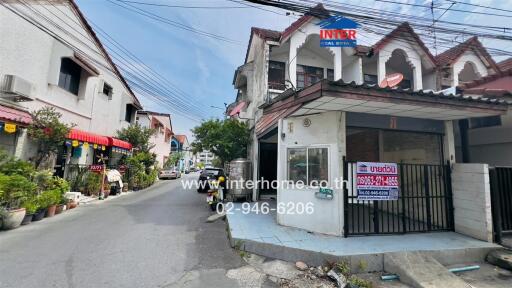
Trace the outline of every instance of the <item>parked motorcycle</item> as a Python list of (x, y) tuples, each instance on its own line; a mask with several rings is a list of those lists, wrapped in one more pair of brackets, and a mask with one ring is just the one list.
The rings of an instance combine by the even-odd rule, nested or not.
[(209, 189), (207, 193), (207, 202), (210, 207), (212, 211), (215, 211), (218, 203), (223, 201), (224, 199), (224, 195), (222, 185), (225, 181), (225, 177), (221, 176), (217, 180), (211, 179), (213, 180), (209, 180), (208, 179)]

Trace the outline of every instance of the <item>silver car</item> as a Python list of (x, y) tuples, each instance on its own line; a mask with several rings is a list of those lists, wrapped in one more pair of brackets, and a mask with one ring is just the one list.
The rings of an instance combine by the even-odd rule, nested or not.
[(181, 178), (181, 172), (177, 169), (173, 168), (169, 168), (171, 169), (162, 169), (159, 174), (159, 179), (174, 179)]

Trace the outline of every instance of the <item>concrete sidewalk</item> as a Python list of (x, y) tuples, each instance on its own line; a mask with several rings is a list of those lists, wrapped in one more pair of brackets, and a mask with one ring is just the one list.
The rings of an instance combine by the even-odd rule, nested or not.
[[(478, 240), (453, 232), (422, 233), (384, 236), (370, 236), (350, 237), (346, 238), (312, 233), (299, 229), (277, 225), (275, 213), (265, 214), (242, 214), (241, 204), (236, 202), (231, 214), (227, 214), (231, 245), (249, 252), (286, 261), (303, 261), (311, 265), (322, 265), (326, 260), (335, 261), (344, 260), (351, 264), (352, 269), (364, 271), (382, 271), (384, 267), (383, 255), (386, 253), (420, 251), (426, 252), (444, 265), (449, 265), (464, 262), (479, 262), (484, 260), (488, 252), (501, 246)], [(366, 265), (359, 265), (363, 261)], [(367, 269), (360, 269), (363, 266)]]

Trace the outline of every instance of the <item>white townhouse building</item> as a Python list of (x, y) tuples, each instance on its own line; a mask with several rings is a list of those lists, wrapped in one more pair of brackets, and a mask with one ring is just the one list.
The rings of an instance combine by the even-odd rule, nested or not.
[(155, 134), (150, 138), (150, 144), (153, 146), (150, 151), (156, 155), (157, 165), (160, 168), (162, 168), (169, 156), (171, 152), (171, 141), (173, 134), (172, 123), (170, 114), (166, 113), (162, 113), (149, 111), (137, 111), (136, 121), (143, 127), (151, 128), (155, 130)]
[(129, 143), (115, 139), (116, 131), (133, 123), (136, 111), (143, 108), (74, 0), (26, 0), (22, 1), (2, 1), (0, 8), (0, 99), (0, 121), (17, 125), (16, 131), (12, 133), (0, 132), (0, 146), (7, 149), (17, 157), (28, 159), (32, 157), (34, 150), (24, 128), (30, 121), (29, 113), (46, 106), (53, 107), (62, 114), (61, 121), (76, 125), (63, 148), (62, 159), (57, 159), (57, 164), (73, 163), (78, 164), (90, 164), (96, 161), (95, 152), (125, 154), (132, 148)]
[[(468, 176), (456, 157), (456, 147), (459, 121), (505, 116), (508, 110), (507, 102), (492, 96), (468, 98), (457, 91), (455, 87), (482, 77), (499, 73), (499, 68), (478, 40), (473, 38), (435, 57), (408, 23), (403, 23), (375, 42), (354, 47), (321, 47), (319, 22), (329, 17), (329, 12), (319, 4), (282, 31), (252, 28), (244, 63), (236, 70), (233, 81), (237, 93), (236, 102), (228, 107), (228, 114), (248, 122), (252, 132), (252, 142), (248, 150), (248, 157), (252, 162), (254, 180), (262, 179), (279, 182), (306, 183), (305, 187), (281, 187), (265, 190), (253, 189), (253, 201), (275, 194), (279, 203), (313, 203), (315, 212), (311, 214), (277, 214), (279, 224), (332, 235), (358, 235), (447, 230), (465, 231), (478, 239), (489, 240), (490, 211), (486, 202), (479, 202), (483, 215), (471, 216), (472, 225), (462, 220), (468, 218), (455, 200), (468, 195), (451, 195), (461, 193), (458, 181), (452, 186), (451, 173), (457, 174), (458, 180)], [(399, 172), (400, 194), (396, 201), (364, 201), (357, 197), (356, 180), (356, 162), (397, 163)], [(397, 75), (404, 78), (397, 85), (382, 87), (378, 85)], [(317, 181), (327, 181), (329, 190), (319, 190)], [(346, 190), (335, 183), (343, 178), (349, 182)], [(363, 39), (363, 32), (360, 28), (357, 39)], [(471, 180), (485, 183), (485, 179), (475, 178)]]

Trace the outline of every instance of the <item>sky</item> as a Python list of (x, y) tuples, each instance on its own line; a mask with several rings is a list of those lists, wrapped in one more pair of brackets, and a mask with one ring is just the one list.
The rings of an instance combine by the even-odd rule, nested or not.
[[(210, 7), (239, 7), (218, 9), (206, 8), (185, 8), (141, 5), (134, 2), (130, 4), (170, 20), (234, 40), (237, 43), (229, 43), (194, 33), (153, 20), (124, 9), (112, 3), (120, 0), (76, 0), (84, 15), (155, 71), (170, 81), (174, 85), (186, 93), (186, 101), (206, 111), (199, 116), (203, 119), (222, 118), (225, 103), (229, 104), (235, 101), (236, 92), (232, 84), (233, 76), (237, 67), (243, 64), (252, 26), (282, 31), (301, 15), (286, 15), (286, 11), (274, 8), (257, 6), (261, 9), (247, 6), (238, 0), (128, 0), (127, 1), (162, 4), (177, 6)], [(393, 0), (389, 2), (373, 0), (348, 0), (329, 1), (324, 2), (356, 5), (420, 17), (432, 17), (430, 9), (390, 2), (430, 5), (431, 1), (423, 0)], [(467, 13), (437, 9), (433, 17), (457, 22), (512, 27), (510, 23), (511, 18)], [(176, 134), (186, 134), (192, 142), (191, 129), (201, 123), (178, 114), (146, 97), (139, 96), (144, 109), (171, 114), (173, 129)], [(512, 10), (512, 0), (458, 0), (464, 2)], [(454, 9), (512, 15), (512, 12), (502, 12), (458, 3), (451, 6)], [(512, 51), (512, 42), (481, 39), (485, 46)], [(434, 0), (434, 4), (447, 9), (454, 2), (449, 0)], [(181, 109), (178, 102), (175, 107), (185, 114), (190, 115)], [(438, 53), (445, 49), (440, 47)], [(348, 5), (345, 11), (350, 12)]]

